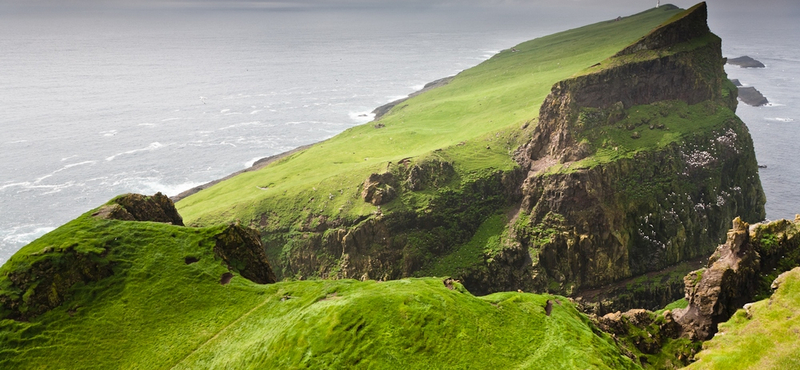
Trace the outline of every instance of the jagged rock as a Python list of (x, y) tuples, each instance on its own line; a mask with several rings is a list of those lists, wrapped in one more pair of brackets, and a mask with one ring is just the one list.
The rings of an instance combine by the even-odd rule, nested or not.
[(644, 354), (657, 354), (668, 340), (678, 338), (681, 333), (681, 327), (674, 320), (670, 311), (664, 312), (660, 318), (652, 311), (640, 309), (633, 309), (623, 313), (619, 311), (607, 314), (601, 317), (590, 315), (590, 319), (596, 324), (599, 329), (612, 335), (620, 346), (625, 350), (627, 356), (638, 362), (643, 362), (647, 360), (636, 358), (630, 351), (634, 348)]
[(732, 65), (736, 65), (743, 68), (765, 68), (765, 65), (759, 61), (752, 58), (748, 56), (744, 56), (736, 58), (731, 58), (727, 59), (727, 63)]
[(182, 218), (177, 211), (173, 202), (166, 196), (159, 192), (152, 196), (148, 196), (132, 193), (119, 196), (113, 199), (105, 205), (100, 207), (92, 216), (107, 219), (112, 219), (128, 221), (147, 221), (167, 223), (175, 225), (184, 226)]
[(254, 229), (246, 227), (236, 224), (232, 224), (214, 238), (217, 240), (214, 248), (214, 254), (228, 265), (229, 269), (235, 270), (243, 277), (260, 284), (275, 283), (277, 279), (269, 263), (258, 231)]
[(378, 205), (386, 204), (395, 198), (397, 194), (396, 191), (392, 185), (394, 182), (394, 177), (392, 173), (387, 172), (381, 174), (373, 173), (363, 182), (362, 198), (364, 201), (377, 206)]
[(408, 174), (405, 181), (405, 185), (409, 190), (416, 191), (424, 190), (427, 186), (440, 186), (447, 182), (455, 172), (452, 163), (435, 159), (423, 161), (414, 165), (408, 170)]
[(769, 103), (768, 98), (764, 97), (762, 93), (753, 87), (739, 87), (738, 90), (739, 94), (738, 95), (739, 99), (745, 103), (752, 106), (756, 107), (765, 105)]
[(733, 229), (729, 231), (726, 243), (720, 246), (709, 260), (709, 265), (706, 269), (696, 271), (686, 277), (686, 298), (690, 305), (684, 309), (676, 309), (674, 313), (677, 322), (684, 326), (684, 333), (692, 339), (706, 340), (712, 337), (718, 323), (726, 320), (739, 308), (750, 300), (757, 288), (757, 275), (760, 269), (759, 256), (749, 242), (749, 225), (737, 217), (733, 222)]
[(741, 84), (740, 80), (736, 79), (731, 79), (730, 81), (735, 85), (733, 86), (740, 87), (742, 86), (742, 82)]

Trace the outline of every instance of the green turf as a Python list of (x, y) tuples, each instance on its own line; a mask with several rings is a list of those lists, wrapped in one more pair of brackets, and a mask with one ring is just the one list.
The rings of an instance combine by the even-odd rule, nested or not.
[[(95, 253), (94, 248), (108, 248), (104, 258), (114, 266), (114, 274), (97, 282), (75, 285), (66, 303), (27, 322), (0, 320), (0, 369), (217, 369), (366, 368), (493, 368), (606, 369), (635, 368), (629, 359), (622, 357), (609, 336), (596, 334), (586, 318), (564, 297), (518, 293), (500, 293), (482, 297), (471, 296), (458, 282), (451, 291), (440, 278), (406, 279), (386, 282), (345, 280), (289, 281), (261, 286), (236, 275), (228, 285), (220, 285), (220, 276), (228, 270), (213, 256), (213, 236), (218, 228), (192, 228), (147, 222), (98, 220), (86, 214), (27, 246), (4, 266), (3, 274), (24, 266), (29, 254), (65, 241), (86, 253)], [(554, 301), (551, 316), (544, 312), (548, 300)], [(197, 263), (185, 264), (187, 255), (199, 259)]]
[[(187, 224), (210, 225), (237, 219), (247, 223), (260, 218), (262, 214), (269, 213), (273, 220), (264, 230), (287, 230), (308, 214), (319, 214), (342, 219), (355, 219), (373, 212), (376, 207), (361, 200), (359, 186), (370, 173), (384, 171), (390, 162), (395, 164), (402, 159), (423, 157), (438, 149), (453, 162), (462, 180), (488, 172), (515, 168), (512, 153), (527, 138), (520, 127), (537, 118), (540, 105), (554, 84), (608, 58), (680, 11), (675, 7), (661, 7), (615, 21), (607, 21), (533, 40), (503, 51), (481, 64), (461, 73), (447, 85), (414, 97), (396, 107), (379, 121), (385, 126), (380, 128), (367, 124), (349, 129), (333, 138), (257, 171), (242, 174), (180, 201), (177, 205)], [(394, 207), (422, 208), (428, 204), (424, 194), (414, 194), (396, 201)]]

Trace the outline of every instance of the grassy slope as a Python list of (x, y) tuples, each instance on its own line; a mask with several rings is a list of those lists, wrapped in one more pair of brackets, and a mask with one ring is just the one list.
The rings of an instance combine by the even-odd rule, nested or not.
[[(539, 107), (553, 84), (609, 57), (679, 11), (673, 8), (662, 7), (614, 22), (604, 22), (529, 41), (516, 46), (517, 52), (506, 50), (480, 65), (462, 72), (449, 84), (420, 95), (403, 103), (380, 120), (386, 127), (377, 129), (371, 124), (354, 127), (331, 139), (255, 172), (245, 173), (178, 202), (179, 210), (188, 224), (208, 225), (235, 219), (247, 221), (256, 219), (267, 210), (277, 216), (280, 225), (269, 225), (274, 229), (286, 228), (305, 212), (350, 219), (370, 214), (375, 207), (359, 199), (358, 187), (370, 173), (383, 171), (389, 162), (396, 163), (403, 158), (424, 156), (437, 149), (445, 149), (438, 154), (454, 161), (456, 169), (461, 176), (515, 167), (510, 155), (520, 143), (519, 127), (538, 116)], [(424, 206), (424, 202), (410, 200), (406, 202), (413, 207)], [(389, 206), (398, 207), (397, 200)]]
[[(0, 320), (0, 368), (194, 369), (205, 368), (465, 368), (472, 367), (511, 368), (633, 368), (629, 359), (622, 357), (608, 336), (596, 336), (586, 318), (562, 297), (521, 293), (501, 293), (475, 298), (456, 283), (456, 290), (448, 290), (439, 278), (409, 279), (387, 282), (342, 280), (294, 281), (261, 286), (237, 276), (225, 287), (218, 282), (227, 269), (213, 257), (211, 237), (217, 229), (197, 229), (155, 223), (97, 220), (86, 214), (27, 246), (4, 269), (20, 265), (28, 254), (63, 242), (82, 247), (104, 245), (111, 249), (106, 257), (114, 266), (114, 275), (95, 283), (74, 287), (72, 300), (28, 322)], [(560, 299), (549, 317), (545, 313), (546, 300)], [(183, 259), (188, 256), (199, 258), (199, 262), (186, 265)]]
[(728, 321), (719, 325), (720, 331), (714, 338), (703, 345), (704, 349), (695, 357), (699, 360), (687, 368), (690, 369), (800, 369), (800, 354), (797, 350), (800, 346), (800, 283), (800, 269), (796, 268), (790, 272), (786, 279), (772, 297), (755, 303), (749, 308), (750, 318), (745, 310), (740, 310)]

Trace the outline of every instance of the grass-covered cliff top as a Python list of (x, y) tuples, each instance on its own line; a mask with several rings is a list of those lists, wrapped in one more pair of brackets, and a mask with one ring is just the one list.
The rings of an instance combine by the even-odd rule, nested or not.
[[(633, 368), (631, 361), (621, 356), (608, 335), (596, 334), (586, 318), (564, 297), (518, 293), (501, 293), (475, 298), (455, 281), (448, 287), (440, 278), (408, 279), (387, 282), (343, 280), (291, 281), (261, 286), (236, 275), (224, 286), (222, 276), (229, 271), (212, 251), (217, 228), (192, 228), (152, 222), (105, 220), (86, 214), (26, 247), (26, 256), (67, 242), (82, 254), (103, 260), (114, 272), (101, 280), (75, 284), (68, 292), (65, 303), (27, 321), (0, 320), (0, 368), (76, 369), (341, 368), (461, 368), (476, 366), (496, 368)], [(92, 263), (55, 267), (49, 272), (57, 277), (72, 269), (80, 270)], [(0, 293), (6, 293), (9, 269), (4, 269)], [(54, 256), (64, 251), (50, 250), (44, 253)], [(58, 278), (47, 282), (57, 286)]]
[[(676, 8), (664, 6), (616, 21), (607, 21), (533, 40), (503, 51), (481, 64), (457, 75), (449, 84), (416, 96), (397, 106), (377, 122), (354, 127), (335, 137), (259, 170), (242, 174), (180, 201), (177, 205), (187, 224), (207, 225), (237, 219), (249, 222), (268, 212), (270, 220), (265, 229), (288, 229), (288, 224), (311, 214), (352, 220), (372, 213), (377, 208), (359, 198), (359, 187), (370, 173), (379, 173), (407, 158), (414, 162), (432, 156), (453, 163), (458, 176), (465, 178), (496, 170), (506, 170), (517, 166), (512, 159), (513, 151), (527, 139), (521, 128), (538, 116), (540, 106), (553, 84), (610, 57), (680, 11)], [(391, 203), (382, 208), (425, 207), (427, 197), (422, 192), (408, 195), (419, 199)]]

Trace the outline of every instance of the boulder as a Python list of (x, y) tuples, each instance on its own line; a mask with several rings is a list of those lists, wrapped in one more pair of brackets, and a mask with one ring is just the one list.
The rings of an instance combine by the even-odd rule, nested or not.
[(277, 279), (267, 259), (266, 253), (261, 241), (259, 233), (256, 229), (242, 226), (238, 224), (232, 224), (215, 237), (216, 241), (214, 252), (215, 256), (223, 260), (227, 265), (229, 269), (237, 272), (243, 277), (260, 284), (275, 283)]
[(727, 59), (727, 64), (735, 65), (744, 68), (765, 68), (765, 65), (759, 61), (752, 58), (748, 56), (743, 56), (736, 58), (731, 58)]
[(764, 97), (762, 93), (753, 87), (738, 87), (739, 93), (738, 98), (746, 104), (756, 107), (765, 105), (769, 103), (768, 98)]
[(159, 192), (152, 196), (131, 193), (118, 196), (99, 208), (93, 215), (98, 218), (131, 221), (146, 221), (168, 223), (180, 226), (184, 226), (183, 221), (174, 204), (170, 198)]
[(387, 172), (381, 174), (373, 173), (363, 182), (362, 198), (364, 201), (377, 206), (378, 205), (386, 204), (395, 198), (397, 194), (392, 184), (394, 183), (394, 177), (391, 173)]

